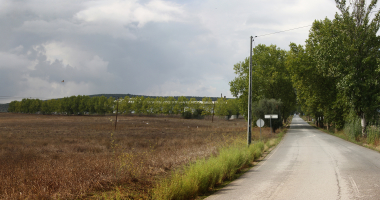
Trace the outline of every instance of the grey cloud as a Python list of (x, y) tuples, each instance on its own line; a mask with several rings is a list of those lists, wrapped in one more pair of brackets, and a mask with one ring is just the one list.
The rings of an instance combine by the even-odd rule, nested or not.
[[(32, 95), (42, 98), (53, 98), (71, 95), (103, 93), (131, 93), (136, 94), (218, 96), (222, 93), (229, 96), (229, 82), (234, 78), (233, 65), (245, 59), (249, 53), (249, 36), (288, 29), (324, 16), (332, 16), (335, 12), (335, 8), (330, 8), (334, 1), (328, 0), (321, 2), (321, 4), (328, 2), (329, 6), (307, 7), (300, 1), (241, 1), (237, 2), (227, 1), (171, 1), (181, 7), (183, 12), (179, 19), (168, 21), (148, 21), (142, 26), (136, 21), (123, 22), (110, 20), (88, 21), (76, 17), (78, 13), (92, 5), (85, 1), (48, 1), (10, 1), (6, 8), (0, 8), (0, 26), (4, 27), (0, 36), (0, 94), (4, 96), (19, 96)], [(257, 38), (255, 43), (273, 44), (286, 49), (291, 41), (302, 44), (307, 37), (308, 29), (273, 36)], [(52, 43), (61, 44), (56, 47), (57, 52), (49, 52), (59, 59), (50, 61), (44, 46)], [(71, 55), (65, 50), (60, 48), (67, 48), (78, 53)], [(59, 58), (74, 59), (73, 64), (65, 65), (68, 61)], [(150, 0), (136, 1), (141, 5), (149, 4)], [(28, 68), (32, 62), (34, 69)], [(65, 84), (60, 83), (64, 78)], [(78, 59), (83, 53), (83, 58)]]

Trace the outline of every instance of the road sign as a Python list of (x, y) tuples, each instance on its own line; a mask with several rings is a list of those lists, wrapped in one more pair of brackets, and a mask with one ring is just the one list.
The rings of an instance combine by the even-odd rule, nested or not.
[(276, 114), (272, 114), (270, 115), (265, 115), (265, 119), (271, 119), (269, 118), (274, 119), (278, 119), (278, 115)]
[(260, 119), (258, 119), (256, 123), (257, 126), (259, 127), (263, 127), (264, 125), (264, 120)]

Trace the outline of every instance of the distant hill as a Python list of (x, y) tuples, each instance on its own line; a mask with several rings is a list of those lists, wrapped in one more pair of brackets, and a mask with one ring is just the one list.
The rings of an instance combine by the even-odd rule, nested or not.
[(8, 108), (9, 104), (0, 104), (0, 112), (7, 112), (8, 110)]

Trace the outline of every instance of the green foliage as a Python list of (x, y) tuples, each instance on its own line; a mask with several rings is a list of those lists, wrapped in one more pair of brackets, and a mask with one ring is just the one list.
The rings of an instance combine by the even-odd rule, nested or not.
[[(78, 96), (65, 97), (61, 99), (55, 99), (43, 101), (38, 99), (24, 99), (21, 101), (12, 101), (8, 107), (8, 112), (29, 113), (35, 113), (50, 114), (55, 113), (71, 115), (96, 114), (104, 115), (114, 113), (116, 110), (116, 99), (112, 97), (98, 96), (91, 97), (78, 95)], [(205, 103), (200, 103), (194, 98), (188, 99), (182, 96), (177, 100), (173, 97), (159, 97), (155, 98), (140, 96), (135, 96), (132, 98), (126, 96), (119, 100), (119, 113), (130, 114), (130, 113), (141, 114), (180, 114), (185, 118), (192, 118), (199, 119), (203, 118), (203, 115), (211, 115), (213, 108), (212, 98), (203, 98)]]
[(225, 98), (218, 98), (218, 99), (215, 103), (215, 115), (220, 116), (230, 116), (231, 114), (231, 112), (229, 112), (227, 101)]
[[(355, 113), (361, 120), (363, 125), (362, 130), (362, 135), (365, 136), (365, 132), (368, 119), (378, 115), (380, 88), (379, 82), (380, 74), (380, 37), (376, 35), (380, 27), (380, 11), (373, 11), (377, 3), (377, 0), (372, 0), (368, 6), (364, 0), (351, 1), (347, 6), (346, 1), (342, 1), (336, 0), (337, 6), (340, 12), (336, 14), (333, 20), (327, 18), (323, 20), (315, 21), (310, 31), (309, 38), (306, 42), (306, 52), (312, 64), (308, 67), (313, 67), (315, 76), (307, 76), (319, 81), (316, 85), (322, 89), (318, 89), (315, 95), (309, 97), (309, 101), (314, 98), (320, 104), (325, 104), (325, 107), (310, 104), (306, 106), (315, 110), (313, 112), (319, 112), (336, 121), (349, 113), (350, 108), (354, 109)], [(309, 87), (309, 92), (317, 87)], [(372, 12), (376, 12), (375, 16), (371, 17)]]
[(185, 168), (182, 173), (181, 171), (174, 172), (170, 178), (163, 181), (153, 190), (153, 199), (194, 199), (199, 194), (204, 193), (213, 188), (217, 184), (219, 184), (226, 180), (232, 180), (236, 177), (236, 173), (243, 167), (249, 165), (255, 158), (259, 158), (264, 148), (264, 144), (260, 142), (251, 145), (247, 149), (245, 142), (240, 142), (242, 143), (221, 149), (217, 157), (211, 157), (207, 160), (201, 159)]
[[(265, 126), (269, 127), (271, 122), (273, 131), (274, 133), (278, 128), (282, 127), (282, 120), (280, 112), (281, 111), (281, 107), (283, 104), (280, 100), (270, 99), (262, 99), (254, 103), (253, 106), (252, 112), (255, 119), (259, 119), (260, 118), (264, 120), (265, 122)], [(278, 115), (278, 119), (272, 119), (270, 123), (270, 119), (265, 119), (265, 115), (269, 115), (267, 114), (276, 114)]]
[[(296, 106), (296, 94), (292, 84), (291, 78), (285, 64), (287, 56), (286, 51), (280, 49), (274, 45), (268, 46), (260, 44), (253, 49), (254, 53), (252, 57), (252, 99), (253, 102), (266, 98), (281, 99), (283, 105), (281, 108), (281, 115), (284, 117), (289, 116)], [(241, 62), (234, 65), (234, 71), (237, 76), (234, 80), (230, 82), (230, 90), (233, 95), (239, 99), (240, 112), (244, 114), (247, 118), (248, 96), (248, 86), (249, 62), (249, 58), (246, 58), (244, 62)]]
[(240, 113), (239, 108), (239, 103), (237, 99), (228, 99), (228, 100), (224, 98), (218, 98), (218, 99), (215, 103), (215, 115), (220, 116), (228, 116), (229, 119), (231, 116), (232, 115), (237, 115), (237, 117)]
[(354, 141), (357, 141), (361, 135), (361, 128), (360, 117), (359, 119), (352, 109), (351, 111), (346, 121), (347, 121), (344, 127), (344, 133), (349, 136), (350, 139)]
[(199, 108), (195, 109), (195, 110), (192, 115), (192, 118), (197, 119), (201, 119), (205, 116), (201, 114), (205, 112), (204, 111), (202, 108)]
[(213, 113), (213, 109), (214, 105), (211, 98), (209, 97), (204, 97), (202, 100), (202, 113), (200, 114), (205, 115), (212, 115)]
[(370, 144), (376, 145), (376, 142), (379, 142), (380, 136), (380, 129), (377, 127), (379, 126), (371, 125), (367, 127), (367, 131), (368, 135), (367, 138), (367, 142)]
[(192, 117), (192, 113), (190, 111), (186, 111), (182, 113), (183, 118), (186, 119), (191, 119)]

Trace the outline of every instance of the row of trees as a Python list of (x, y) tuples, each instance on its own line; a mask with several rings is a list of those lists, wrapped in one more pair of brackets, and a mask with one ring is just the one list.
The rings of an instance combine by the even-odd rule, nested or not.
[[(355, 0), (348, 3), (344, 0), (336, 0), (336, 5), (340, 12), (336, 14), (334, 19), (316, 20), (313, 24), (304, 46), (291, 43), (289, 52), (273, 46), (258, 45), (253, 50), (253, 78), (252, 99), (256, 102), (264, 98), (276, 99), (281, 102), (280, 111), (283, 119), (300, 106), (304, 113), (316, 119), (319, 126), (335, 124), (336, 128), (340, 129), (348, 122), (353, 121), (352, 116), (360, 119), (362, 128), (362, 136), (366, 137), (366, 127), (370, 121), (378, 120), (380, 111), (380, 37), (376, 35), (380, 27), (380, 10), (374, 11), (378, 0), (372, 0), (367, 7), (365, 0)], [(230, 84), (232, 93), (240, 102), (241, 109), (246, 115), (248, 88), (248, 67), (249, 61), (248, 59), (235, 65), (234, 69), (237, 76)], [(260, 104), (256, 103), (254, 107)]]
[(314, 116), (317, 120), (318, 125), (322, 126), (327, 123), (327, 127), (332, 123), (336, 124), (336, 127), (342, 128), (346, 122), (352, 121), (352, 116), (360, 118), (362, 129), (362, 136), (366, 138), (366, 127), (370, 121), (377, 120), (379, 116), (380, 106), (380, 37), (376, 35), (380, 26), (380, 11), (373, 11), (377, 3), (377, 0), (372, 0), (367, 7), (365, 0), (355, 0), (348, 4), (344, 1), (335, 0), (340, 13), (336, 14), (334, 19), (316, 20), (313, 24), (311, 29), (305, 46), (297, 45), (293, 43), (290, 46), (288, 63), (294, 85), (297, 91), (298, 98), (303, 110), (306, 114)]
[(72, 115), (99, 114), (113, 113), (116, 111), (118, 102), (118, 112), (126, 114), (183, 114), (187, 112), (193, 115), (196, 111), (200, 115), (211, 115), (213, 114), (221, 116), (239, 115), (239, 110), (237, 104), (237, 100), (231, 99), (219, 98), (215, 103), (208, 97), (203, 98), (202, 101), (198, 101), (194, 98), (188, 99), (185, 97), (179, 97), (176, 99), (173, 97), (169, 97), (145, 98), (141, 96), (132, 98), (128, 96), (117, 100), (112, 97), (106, 98), (105, 96), (95, 97), (83, 96), (80, 95), (76, 96), (66, 97), (62, 99), (53, 99), (44, 101), (37, 99), (22, 99), (22, 101), (12, 101), (9, 105), (8, 112), (25, 113), (34, 113), (49, 114), (56, 113)]

